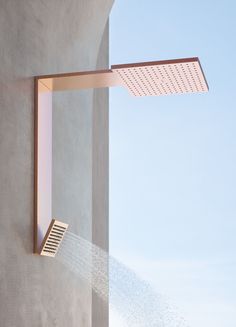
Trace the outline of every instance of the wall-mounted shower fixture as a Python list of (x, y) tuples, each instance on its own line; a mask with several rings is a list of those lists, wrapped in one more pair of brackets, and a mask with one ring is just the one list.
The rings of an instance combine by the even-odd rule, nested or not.
[(66, 231), (68, 227), (68, 224), (66, 224), (57, 220), (53, 219), (52, 219), (47, 232), (42, 243), (39, 253), (41, 255), (53, 257), (55, 256), (58, 250)]
[[(98, 71), (91, 71), (51, 75), (35, 77), (35, 233), (34, 252), (46, 255), (49, 255), (49, 243), (48, 238), (55, 229), (55, 221), (51, 223), (52, 215), (52, 109), (52, 93), (56, 91), (77, 90), (91, 88), (97, 88), (117, 86), (125, 87), (133, 96), (154, 96), (189, 93), (208, 91), (208, 85), (206, 80), (198, 58), (190, 58), (160, 61), (127, 64), (121, 65), (113, 65), (110, 69)], [(66, 224), (60, 226), (66, 226)]]

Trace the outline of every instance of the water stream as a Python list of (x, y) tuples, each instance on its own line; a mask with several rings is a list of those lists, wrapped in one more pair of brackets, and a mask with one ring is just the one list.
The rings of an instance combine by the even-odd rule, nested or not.
[(64, 264), (80, 278), (86, 281), (103, 300), (109, 302), (110, 308), (116, 311), (124, 322), (124, 326), (135, 327), (187, 327), (185, 320), (177, 313), (164, 297), (157, 293), (148, 283), (141, 279), (130, 269), (97, 246), (82, 238), (70, 232), (66, 233), (58, 252), (56, 258)]

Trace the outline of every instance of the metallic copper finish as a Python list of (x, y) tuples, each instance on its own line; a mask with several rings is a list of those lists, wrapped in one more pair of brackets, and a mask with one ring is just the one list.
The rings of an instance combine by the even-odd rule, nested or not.
[(52, 219), (45, 236), (43, 240), (38, 254), (51, 257), (55, 257), (56, 254), (64, 237), (65, 234), (68, 227), (68, 224), (66, 224), (57, 220), (53, 219)]
[(179, 93), (204, 92), (208, 92), (208, 86), (198, 58), (197, 57), (180, 59), (126, 64), (124, 65), (113, 65), (111, 69), (96, 71), (78, 72), (39, 76), (35, 78), (35, 194), (34, 199), (35, 203), (34, 252), (38, 253), (46, 234), (52, 218), (52, 122), (52, 94), (56, 91), (77, 90), (91, 88), (95, 88), (119, 86), (124, 87), (134, 96), (166, 95)]
[(35, 79), (35, 228), (34, 251), (36, 254), (46, 233), (52, 218), (51, 209), (52, 187), (52, 92), (44, 87), (39, 79)]
[(208, 90), (208, 86), (204, 75), (198, 58), (186, 58), (188, 59), (183, 59), (160, 61), (132, 64), (118, 65), (112, 66), (112, 70), (121, 78), (124, 85), (133, 96), (156, 96), (176, 94), (207, 92)]
[(114, 74), (111, 70), (106, 70), (108, 71), (92, 72), (73, 73), (67, 74), (62, 74), (47, 76), (40, 77), (40, 81), (45, 88), (45, 90), (48, 89), (52, 91), (60, 91), (81, 89), (96, 88), (109, 87), (113, 86), (117, 86), (121, 85), (119, 77)]

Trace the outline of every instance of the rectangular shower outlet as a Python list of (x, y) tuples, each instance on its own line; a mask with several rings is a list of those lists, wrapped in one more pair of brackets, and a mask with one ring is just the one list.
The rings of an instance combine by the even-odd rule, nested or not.
[(123, 84), (133, 96), (158, 96), (175, 94), (194, 93), (208, 92), (208, 85), (203, 72), (199, 59), (195, 57), (193, 58), (188, 58), (169, 60), (119, 65), (113, 65), (112, 68), (113, 73), (120, 77)]
[(56, 254), (62, 241), (66, 231), (68, 227), (68, 224), (59, 221), (54, 219), (52, 219), (52, 220), (42, 243), (41, 250), (40, 248), (39, 254), (42, 255), (46, 256), (55, 257)]

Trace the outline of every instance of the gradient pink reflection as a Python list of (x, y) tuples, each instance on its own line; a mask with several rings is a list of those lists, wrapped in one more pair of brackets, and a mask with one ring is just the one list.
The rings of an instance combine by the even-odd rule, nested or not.
[(38, 98), (38, 126), (37, 133), (38, 141), (37, 158), (38, 156), (37, 169), (38, 172), (37, 177), (37, 248), (38, 250), (50, 224), (52, 217), (52, 92), (49, 90), (42, 90), (41, 92), (39, 87)]

